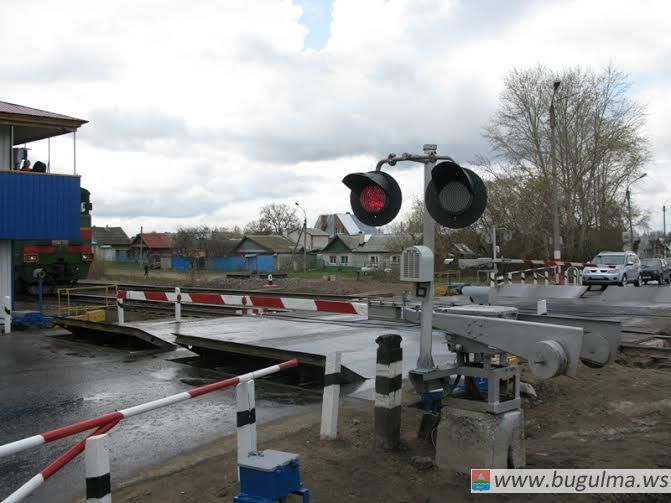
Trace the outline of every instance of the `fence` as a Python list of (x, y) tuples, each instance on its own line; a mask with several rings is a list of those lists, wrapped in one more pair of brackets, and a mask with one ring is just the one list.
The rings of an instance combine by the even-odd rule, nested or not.
[[(229, 387), (239, 385), (237, 402), (239, 406), (238, 417), (246, 414), (248, 418), (255, 417), (253, 397), (249, 398), (254, 389), (252, 381), (298, 365), (296, 358), (285, 362), (239, 376), (220, 381), (170, 396), (103, 415), (16, 441), (0, 446), (0, 458), (34, 447), (72, 436), (95, 428), (94, 432), (86, 438), (81, 440), (5, 499), (2, 503), (15, 503), (21, 501), (76, 457), (90, 445), (94, 452), (87, 461), (87, 479), (105, 477), (100, 472), (102, 467), (109, 465), (109, 458), (105, 448), (96, 442), (89, 442), (99, 436), (104, 435), (124, 419)], [(255, 450), (256, 435), (249, 430), (241, 431), (238, 427), (239, 439), (238, 445), (245, 449)], [(91, 484), (93, 490), (89, 494), (89, 484), (86, 485), (89, 501), (100, 499), (99, 493), (100, 485)], [(253, 423), (250, 418), (245, 425)]]

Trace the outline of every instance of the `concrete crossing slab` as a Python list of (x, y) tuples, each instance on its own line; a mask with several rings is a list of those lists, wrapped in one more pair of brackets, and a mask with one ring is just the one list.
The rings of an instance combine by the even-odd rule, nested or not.
[[(346, 370), (364, 379), (374, 379), (377, 346), (375, 339), (380, 335), (392, 333), (401, 335), (403, 339), (403, 375), (415, 368), (419, 352), (419, 326), (400, 322), (368, 320), (355, 316), (316, 313), (311, 316), (269, 316), (230, 317), (185, 321), (174, 325), (177, 344), (223, 351), (276, 359), (281, 359), (293, 354), (305, 363), (324, 367), (326, 354), (336, 351), (342, 351), (342, 365)], [(433, 355), (437, 366), (454, 362), (454, 354), (448, 350), (443, 334), (436, 331), (433, 335)], [(138, 322), (133, 325), (157, 335), (168, 329), (168, 325), (149, 322)]]

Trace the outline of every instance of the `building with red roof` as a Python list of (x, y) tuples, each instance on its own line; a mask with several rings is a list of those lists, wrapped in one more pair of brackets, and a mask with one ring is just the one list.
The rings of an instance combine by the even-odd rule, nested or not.
[(129, 259), (133, 261), (142, 262), (147, 262), (151, 265), (167, 261), (166, 266), (169, 266), (172, 255), (172, 233), (166, 233), (148, 232), (150, 233), (140, 233), (133, 238), (130, 245)]

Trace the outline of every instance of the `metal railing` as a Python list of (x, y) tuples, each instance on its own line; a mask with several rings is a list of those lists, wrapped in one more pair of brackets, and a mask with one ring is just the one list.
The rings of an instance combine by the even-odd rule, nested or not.
[[(58, 317), (68, 317), (81, 315), (92, 310), (104, 309), (104, 310), (115, 307), (115, 303), (116, 293), (118, 289), (117, 285), (110, 284), (108, 285), (101, 285), (82, 287), (61, 288), (57, 289)], [(104, 290), (104, 301), (99, 304), (93, 304), (81, 305), (73, 304), (73, 297), (79, 295), (83, 292), (90, 291), (97, 291)]]
[(547, 285), (569, 285), (578, 286), (582, 285), (582, 270), (575, 266), (571, 266), (561, 272), (558, 266), (547, 266), (520, 270), (503, 273), (492, 271), (481, 271), (487, 274), (490, 286), (500, 286), (506, 284), (531, 284), (536, 285), (540, 284)]

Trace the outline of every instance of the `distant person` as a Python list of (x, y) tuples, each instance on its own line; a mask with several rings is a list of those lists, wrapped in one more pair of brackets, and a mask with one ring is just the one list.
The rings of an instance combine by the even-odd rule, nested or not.
[(27, 160), (24, 160), (20, 169), (20, 171), (30, 171), (30, 165), (31, 165), (30, 161), (26, 159)]
[(144, 265), (144, 276), (148, 278), (149, 266), (146, 262)]
[(41, 161), (37, 161), (33, 166), (32, 172), (45, 173), (46, 171), (46, 164)]

